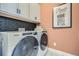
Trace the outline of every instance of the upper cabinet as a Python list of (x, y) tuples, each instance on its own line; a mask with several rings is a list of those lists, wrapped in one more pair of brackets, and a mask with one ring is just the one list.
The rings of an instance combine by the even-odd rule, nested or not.
[(17, 18), (18, 20), (27, 21), (31, 22), (38, 23), (40, 19), (40, 5), (37, 3), (0, 3), (0, 11), (4, 13), (7, 13), (7, 15), (13, 18)]
[(31, 3), (30, 6), (30, 19), (36, 21), (40, 21), (40, 5), (36, 3)]
[(16, 15), (17, 15), (18, 11), (18, 4), (16, 3), (1, 3), (0, 6), (0, 10), (4, 12), (10, 13)]
[(27, 3), (19, 3), (19, 9), (18, 7), (20, 16), (25, 17), (28, 19), (30, 18), (28, 18), (29, 16), (29, 4)]

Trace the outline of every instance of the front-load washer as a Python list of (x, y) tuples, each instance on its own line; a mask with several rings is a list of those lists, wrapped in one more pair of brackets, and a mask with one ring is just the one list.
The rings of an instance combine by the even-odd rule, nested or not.
[(37, 38), (37, 33), (33, 31), (27, 31), (25, 32), (1, 32), (0, 35), (2, 39), (2, 55), (5, 56), (37, 56), (38, 50), (39, 50), (39, 46)]
[(47, 52), (48, 48), (47, 46), (48, 44), (48, 38), (47, 31), (37, 31), (38, 35), (39, 40), (38, 38), (39, 44), (39, 50), (37, 55), (40, 56), (45, 56)]

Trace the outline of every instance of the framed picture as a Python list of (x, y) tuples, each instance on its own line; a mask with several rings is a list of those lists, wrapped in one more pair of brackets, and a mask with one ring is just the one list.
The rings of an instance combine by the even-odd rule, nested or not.
[(71, 28), (72, 26), (72, 4), (70, 3), (64, 3), (66, 4), (62, 4), (56, 7), (55, 6), (53, 10), (54, 10), (53, 14), (54, 13), (53, 26), (55, 28)]

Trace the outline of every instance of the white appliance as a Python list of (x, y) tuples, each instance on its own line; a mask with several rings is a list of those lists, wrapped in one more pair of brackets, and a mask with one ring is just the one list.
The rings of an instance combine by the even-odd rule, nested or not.
[(47, 52), (48, 48), (47, 50), (48, 40), (48, 36), (46, 31), (37, 31), (38, 35), (39, 40), (38, 38), (39, 44), (39, 50), (37, 55), (40, 56), (45, 56)]
[(2, 40), (2, 50), (4, 51), (2, 51), (4, 56), (36, 56), (37, 55), (39, 50), (39, 46), (37, 38), (38, 38), (37, 33), (33, 31), (28, 31), (24, 32), (1, 32), (0, 35), (2, 37), (0, 37)]
[[(2, 56), (2, 38), (0, 37), (0, 56)], [(1, 35), (0, 35), (1, 36)]]

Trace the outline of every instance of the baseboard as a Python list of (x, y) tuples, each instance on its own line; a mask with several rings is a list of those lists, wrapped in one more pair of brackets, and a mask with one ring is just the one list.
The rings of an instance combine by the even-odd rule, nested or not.
[(74, 55), (73, 55), (69, 53), (68, 53), (58, 50), (50, 48), (47, 49), (49, 50), (53, 53), (58, 54), (60, 56), (76, 56)]

